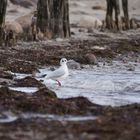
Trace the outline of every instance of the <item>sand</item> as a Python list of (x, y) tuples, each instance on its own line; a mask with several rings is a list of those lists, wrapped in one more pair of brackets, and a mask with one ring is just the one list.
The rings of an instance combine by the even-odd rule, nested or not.
[[(79, 23), (82, 18), (86, 16), (93, 16), (93, 17), (98, 19), (101, 20), (105, 19), (106, 9), (106, 1), (104, 0), (69, 0), (70, 4), (70, 22), (76, 24), (74, 23)], [(12, 4), (13, 3), (9, 2), (8, 7), (6, 18), (6, 20), (14, 20), (20, 17), (28, 14), (36, 9), (36, 0), (32, 0), (34, 3), (33, 7), (25, 8), (21, 6)], [(135, 1), (129, 0), (129, 5), (130, 17), (132, 18), (136, 18), (140, 20), (140, 0), (133, 0)]]

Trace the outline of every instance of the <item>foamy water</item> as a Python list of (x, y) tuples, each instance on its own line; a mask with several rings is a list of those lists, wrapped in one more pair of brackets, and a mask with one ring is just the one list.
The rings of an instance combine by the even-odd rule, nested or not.
[[(91, 68), (92, 67), (87, 67), (81, 70), (70, 70), (70, 75), (63, 82), (62, 80), (62, 85), (60, 88), (55, 81), (49, 80), (42, 78), (47, 87), (56, 92), (57, 96), (60, 98), (66, 98), (82, 96), (87, 97), (91, 102), (96, 103), (101, 105), (105, 105), (118, 106), (135, 103), (140, 103), (140, 65), (138, 62), (137, 64), (133, 63), (128, 64), (124, 64), (117, 62), (112, 62), (114, 63), (110, 66), (104, 66), (100, 63), (100, 67), (95, 66)], [(45, 69), (40, 69), (41, 73), (41, 74), (45, 74), (51, 71), (47, 68), (43, 68)], [(130, 65), (134, 65), (135, 69), (134, 71), (128, 71)]]
[(40, 118), (45, 119), (49, 121), (83, 121), (94, 120), (97, 118), (94, 116), (79, 116), (65, 115), (59, 115), (45, 114), (30, 113), (25, 113), (23, 114), (19, 117), (26, 119), (32, 119), (30, 118), (34, 119), (33, 118), (35, 119)]
[(9, 111), (5, 112), (1, 112), (0, 117), (0, 124), (5, 123), (11, 123), (17, 121), (19, 119), (23, 119), (27, 120), (32, 119), (39, 119), (37, 118), (49, 121), (73, 121), (71, 122), (83, 121), (96, 120), (97, 117), (93, 116), (81, 116), (65, 115), (59, 115), (49, 114), (33, 113), (23, 113), (19, 115), (17, 113), (17, 115)]
[(18, 118), (16, 115), (11, 112), (10, 112), (6, 111), (8, 112), (4, 112), (2, 113), (1, 111), (0, 118), (0, 123), (10, 123), (16, 121)]
[(38, 88), (34, 87), (10, 87), (11, 90), (19, 91), (27, 93), (33, 93), (38, 91)]

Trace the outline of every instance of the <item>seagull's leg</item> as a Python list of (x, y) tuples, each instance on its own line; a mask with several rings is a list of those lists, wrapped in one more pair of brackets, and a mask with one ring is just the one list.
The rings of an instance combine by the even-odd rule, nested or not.
[(56, 80), (59, 86), (61, 86), (61, 83), (57, 80)]

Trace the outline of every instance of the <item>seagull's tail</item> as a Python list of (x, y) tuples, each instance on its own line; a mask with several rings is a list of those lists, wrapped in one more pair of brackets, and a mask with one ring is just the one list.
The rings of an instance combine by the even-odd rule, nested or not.
[(43, 75), (38, 76), (38, 78), (43, 78), (47, 76), (47, 74), (43, 74)]

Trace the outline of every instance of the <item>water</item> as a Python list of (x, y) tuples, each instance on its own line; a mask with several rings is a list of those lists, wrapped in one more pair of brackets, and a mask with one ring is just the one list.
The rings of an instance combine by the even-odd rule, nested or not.
[(0, 117), (0, 124), (5, 123), (3, 124), (7, 123), (11, 123), (14, 122), (19, 119), (23, 119), (27, 120), (34, 119), (39, 119), (37, 118), (49, 121), (65, 121), (70, 122), (68, 121), (72, 122), (83, 121), (96, 120), (97, 117), (93, 116), (80, 116), (64, 115), (59, 115), (49, 114), (33, 113), (23, 113), (19, 115), (17, 115), (9, 111), (5, 112), (1, 112)]
[(19, 118), (11, 112), (7, 112), (9, 111), (5, 112), (1, 112), (0, 117), (0, 123), (10, 123), (15, 121)]
[(20, 116), (25, 119), (29, 119), (34, 118), (35, 119), (40, 118), (45, 119), (49, 121), (74, 121), (72, 122), (77, 121), (85, 121), (94, 120), (97, 118), (94, 116), (79, 116), (65, 115), (61, 115), (63, 116), (59, 115), (46, 114), (42, 114), (30, 113), (25, 113)]
[[(100, 63), (100, 67), (95, 66), (89, 67), (91, 66), (85, 66), (85, 68), (81, 70), (70, 70), (70, 76), (63, 81), (62, 80), (62, 85), (60, 88), (55, 81), (43, 79), (45, 84), (52, 90), (56, 92), (57, 96), (60, 98), (66, 98), (82, 96), (87, 97), (91, 102), (103, 105), (119, 106), (124, 105), (135, 103), (140, 103), (140, 64), (138, 63), (133, 63), (125, 64), (118, 62), (113, 62), (113, 64), (109, 66), (104, 66)], [(41, 69), (40, 68), (41, 74), (48, 73), (50, 70), (48, 68)], [(135, 71), (128, 71), (128, 70), (131, 66), (135, 67)]]
[(10, 87), (11, 90), (14, 90), (23, 92), (32, 94), (33, 93), (38, 91), (38, 88), (34, 87), (27, 87), (29, 88), (25, 87)]

